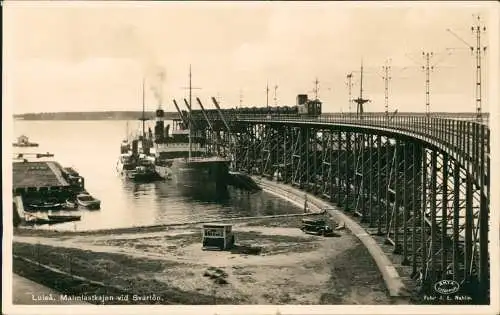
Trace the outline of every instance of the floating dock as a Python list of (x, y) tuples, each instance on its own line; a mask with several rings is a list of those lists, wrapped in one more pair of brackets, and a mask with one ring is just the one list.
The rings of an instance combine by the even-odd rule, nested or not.
[(43, 202), (56, 199), (58, 203), (64, 203), (67, 199), (72, 199), (79, 193), (85, 191), (84, 186), (84, 179), (73, 168), (64, 168), (58, 163), (54, 161), (25, 161), (13, 162), (13, 221), (15, 227), (26, 221), (26, 215), (25, 206), (30, 204), (30, 202)]

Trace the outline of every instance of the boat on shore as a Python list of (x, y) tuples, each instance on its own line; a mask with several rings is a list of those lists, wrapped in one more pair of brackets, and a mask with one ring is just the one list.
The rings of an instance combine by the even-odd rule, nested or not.
[(18, 137), (17, 142), (13, 143), (13, 146), (16, 147), (37, 147), (40, 145), (37, 143), (30, 142), (28, 137), (24, 135), (20, 135), (22, 136)]

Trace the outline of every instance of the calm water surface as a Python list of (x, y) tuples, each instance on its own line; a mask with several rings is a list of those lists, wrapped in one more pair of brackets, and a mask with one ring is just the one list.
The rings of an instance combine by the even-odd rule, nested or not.
[[(83, 230), (124, 227), (168, 223), (175, 223), (198, 220), (256, 215), (266, 215), (290, 213), (300, 213), (301, 209), (289, 202), (264, 192), (250, 194), (246, 192), (230, 188), (230, 197), (226, 200), (216, 200), (211, 196), (181, 195), (174, 181), (163, 181), (139, 184), (127, 181), (118, 176), (115, 169), (118, 156), (120, 143), (126, 137), (126, 121), (16, 121), (14, 125), (14, 136), (27, 135), (32, 142), (40, 143), (38, 148), (14, 148), (14, 152), (49, 152), (55, 154), (54, 159), (65, 167), (74, 167), (85, 179), (85, 186), (88, 192), (102, 201), (101, 211), (84, 211), (80, 222), (39, 227), (41, 228)], [(130, 131), (135, 131), (138, 122), (129, 122)]]

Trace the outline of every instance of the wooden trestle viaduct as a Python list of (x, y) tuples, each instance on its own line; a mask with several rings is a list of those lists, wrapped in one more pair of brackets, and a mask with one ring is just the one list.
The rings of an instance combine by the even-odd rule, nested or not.
[(443, 279), (455, 280), (460, 284), (461, 292), (472, 296), (481, 303), (489, 303), (490, 271), (488, 244), (490, 197), (490, 133), (487, 116), (478, 122), (474, 114), (405, 113), (390, 115), (384, 113), (346, 114), (327, 114), (314, 118), (280, 115), (239, 115), (236, 110), (229, 113), (191, 116), (196, 128), (205, 132), (209, 150), (233, 157), (233, 170), (269, 177), (300, 188), (340, 206), (347, 213), (357, 216), (368, 230), (385, 237), (386, 241), (401, 258), (400, 263), (411, 268), (413, 278), (421, 280), (423, 292), (432, 292), (435, 283)]

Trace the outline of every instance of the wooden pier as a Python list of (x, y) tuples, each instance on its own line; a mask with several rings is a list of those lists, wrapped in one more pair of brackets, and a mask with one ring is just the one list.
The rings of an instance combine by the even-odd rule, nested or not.
[(54, 161), (30, 161), (25, 160), (13, 162), (13, 222), (15, 227), (26, 221), (27, 208), (29, 212), (29, 205), (35, 203), (51, 203), (59, 204), (64, 203), (68, 200), (74, 200), (77, 194), (85, 191), (84, 184), (84, 178), (71, 168), (64, 168), (58, 163)]

